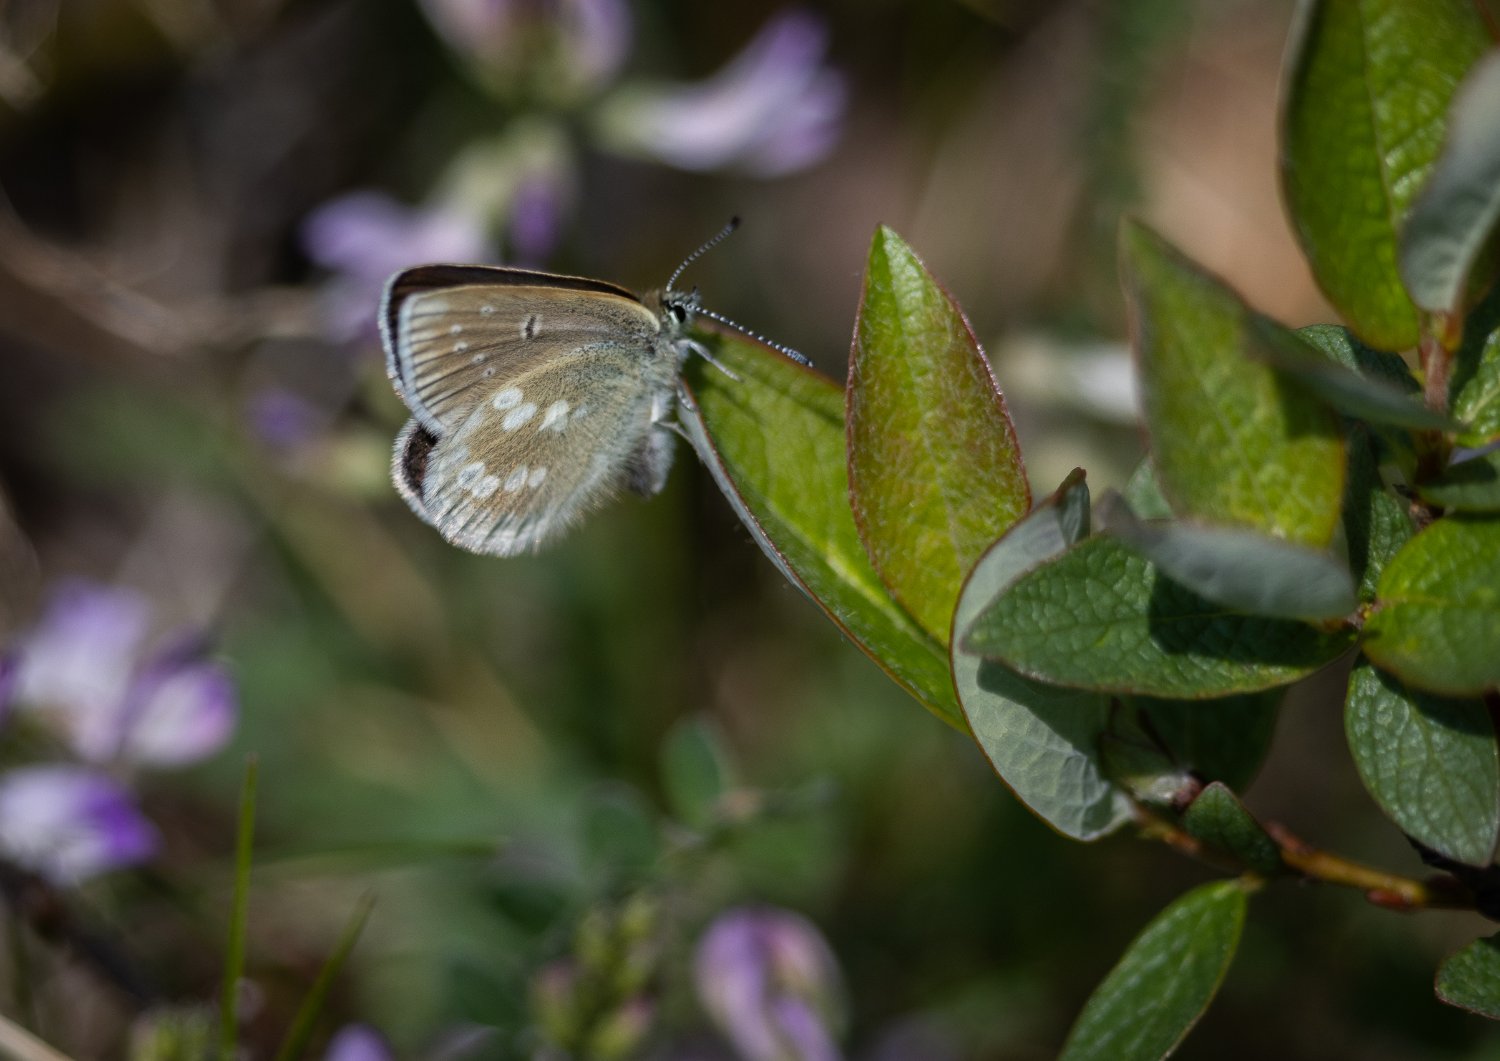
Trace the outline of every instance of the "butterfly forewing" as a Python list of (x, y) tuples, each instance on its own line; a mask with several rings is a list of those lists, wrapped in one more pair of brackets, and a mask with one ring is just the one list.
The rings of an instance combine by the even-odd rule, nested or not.
[(469, 550), (494, 555), (511, 555), (532, 550), (626, 487), (649, 493), (660, 489), (672, 451), (672, 437), (660, 423), (672, 408), (678, 358), (659, 340), (642, 340), (639, 345), (621, 343), (616, 335), (611, 340), (561, 353), (511, 376), (486, 391), (484, 401), (471, 406), (465, 421), (426, 450), (420, 426), (398, 451), (396, 477), (413, 508), (453, 543)]
[(660, 332), (660, 319), (629, 292), (601, 282), (508, 269), (430, 265), (399, 274), (388, 288), (382, 321), (390, 377), (410, 409), (426, 429), (439, 436), (456, 429), (487, 396), (515, 376), (577, 348), (603, 340), (647, 346)]

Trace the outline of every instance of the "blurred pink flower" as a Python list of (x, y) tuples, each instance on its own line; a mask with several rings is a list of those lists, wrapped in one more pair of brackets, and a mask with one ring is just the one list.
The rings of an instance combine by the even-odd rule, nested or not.
[(234, 688), (224, 668), (203, 658), (196, 640), (143, 659), (141, 649), (150, 621), (150, 602), (133, 590), (72, 581), (59, 588), (40, 622), (17, 647), (14, 698), (18, 707), (34, 711), (63, 734), (80, 757), (91, 762), (121, 761), (151, 766), (172, 766), (197, 761), (219, 750), (231, 736), (238, 714)]
[(128, 792), (117, 782), (88, 768), (70, 765), (20, 767), (0, 776), (0, 851), (6, 858), (60, 885), (74, 885), (105, 871), (143, 862), (155, 853), (160, 839), (153, 825), (136, 808)]
[(828, 34), (824, 22), (806, 11), (792, 10), (773, 17), (739, 54), (718, 73), (701, 83), (659, 88), (642, 87), (617, 95), (605, 108), (602, 124), (605, 135), (621, 150), (649, 156), (679, 168), (696, 171), (731, 168), (766, 177), (782, 175), (815, 164), (831, 150), (839, 134), (846, 98), (844, 78), (824, 64)]
[(409, 207), (380, 192), (358, 191), (333, 199), (316, 209), (302, 225), (301, 240), (308, 257), (334, 274), (324, 289), (326, 323), (331, 338), (344, 342), (376, 334), (376, 311), (383, 286), (392, 274), (408, 266), (432, 262), (475, 262), (495, 259), (495, 250), (476, 219), (453, 209)]
[(324, 1061), (394, 1061), (395, 1054), (387, 1040), (376, 1030), (366, 1024), (349, 1024), (340, 1029), (330, 1041), (324, 1056)]
[(740, 907), (723, 913), (711, 924), (699, 944), (695, 962), (695, 978), (698, 997), (716, 1024), (746, 1061), (837, 1061), (841, 1056), (831, 1030), (838, 1006), (840, 979), (835, 958), (815, 926), (800, 915), (772, 907)]

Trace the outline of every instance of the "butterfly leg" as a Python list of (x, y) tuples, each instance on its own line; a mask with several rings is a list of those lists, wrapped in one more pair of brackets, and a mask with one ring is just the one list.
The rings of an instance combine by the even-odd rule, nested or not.
[(714, 357), (705, 345), (694, 340), (685, 339), (680, 341), (689, 351), (698, 355), (729, 378), (735, 382), (741, 382), (741, 378), (734, 372)]

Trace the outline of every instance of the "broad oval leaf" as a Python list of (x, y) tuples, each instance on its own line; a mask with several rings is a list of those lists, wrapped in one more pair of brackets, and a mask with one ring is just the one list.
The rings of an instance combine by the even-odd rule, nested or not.
[(1063, 835), (1087, 841), (1113, 830), (1129, 818), (1130, 809), (1122, 791), (1104, 776), (1100, 764), (1100, 740), (1108, 720), (1109, 700), (1104, 695), (1050, 686), (1024, 678), (1001, 664), (957, 650), (958, 634), (1013, 580), (1040, 562), (1058, 554), (1088, 533), (1088, 492), (1081, 472), (1075, 472), (1058, 492), (1012, 528), (982, 556), (964, 586), (954, 618), (952, 669), (959, 698), (974, 737), (1002, 780), (1031, 811)]
[(1446, 142), (1438, 161), (1413, 207), (1401, 235), (1399, 263), (1402, 277), (1415, 302), (1428, 311), (1459, 313), (1472, 266), (1500, 216), (1500, 51), (1480, 61), (1460, 87), (1449, 116)]
[(1236, 881), (1222, 881), (1200, 886), (1172, 903), (1143, 930), (1085, 1004), (1060, 1055), (1061, 1061), (1153, 1061), (1168, 1056), (1183, 1040), (1216, 994), (1238, 946), (1247, 907), (1247, 893)]
[(1418, 313), (1403, 284), (1397, 263), (1397, 235), (1441, 148), (1449, 105), (1461, 80), (1488, 45), (1488, 33), (1470, 0), (1313, 0), (1304, 4), (1289, 47), (1282, 124), (1282, 182), (1293, 225), (1321, 289), (1362, 339), (1379, 349), (1398, 350), (1416, 345), (1419, 327)]
[(757, 343), (738, 335), (713, 336), (715, 357), (740, 378), (734, 381), (699, 358), (690, 360), (683, 373), (686, 392), (678, 417), (704, 464), (766, 555), (793, 584), (804, 590), (863, 651), (938, 717), (965, 732), (942, 647), (919, 628), (888, 593), (867, 558), (849, 509), (842, 395), (833, 383)]
[(1251, 614), (1297, 619), (1328, 619), (1347, 615), (1356, 607), (1355, 587), (1347, 566), (1329, 554), (1239, 528), (1197, 525), (1175, 521), (1139, 521), (1116, 496), (1113, 504), (1100, 504), (1100, 522), (1105, 531), (1130, 545), (1166, 575), (1193, 592), (1233, 610)]
[(1353, 643), (1352, 633), (1324, 631), (1300, 622), (1239, 614), (1198, 596), (1164, 575), (1130, 547), (1110, 536), (1095, 536), (1020, 577), (969, 626), (962, 646), (1041, 681), (1100, 691), (1199, 700), (1267, 689), (1294, 682), (1335, 659)]
[[(1164, 751), (1170, 761), (1202, 781), (1223, 783), (1235, 791), (1241, 790), (1253, 780), (1270, 749), (1278, 713), (1285, 690), (1277, 689), (1210, 700), (1189, 701), (1136, 697), (1125, 698), (1121, 708), (1137, 713), (1139, 724)], [(1125, 711), (1117, 712), (1113, 729), (1119, 729), (1119, 720)]]
[(1492, 451), (1451, 465), (1437, 478), (1420, 484), (1416, 489), (1422, 500), (1449, 510), (1469, 512), (1500, 512), (1500, 451)]
[(1500, 686), (1500, 520), (1459, 514), (1436, 520), (1407, 543), (1385, 568), (1378, 584), (1376, 610), (1365, 626), (1363, 649), (1373, 662), (1416, 688), (1454, 696), (1475, 695)]
[(1233, 292), (1143, 225), (1128, 223), (1122, 230), (1122, 268), (1154, 465), (1161, 488), (1178, 516), (1252, 528), (1297, 543), (1321, 548), (1330, 542), (1338, 521), (1346, 461), (1338, 418), (1329, 407), (1264, 361), (1264, 346), (1279, 327), (1253, 314)]
[(1500, 830), (1500, 762), (1494, 725), (1482, 699), (1447, 699), (1405, 688), (1398, 680), (1361, 659), (1350, 675), (1344, 725), (1350, 750), (1361, 779), (1378, 805), (1403, 831), (1431, 849), (1454, 860), (1476, 866), (1489, 865)]
[(1012, 423), (983, 354), (959, 308), (930, 275), (906, 242), (883, 225), (872, 241), (849, 369), (847, 419), (851, 501), (867, 553), (893, 594), (935, 639), (946, 640), (963, 578), (980, 554), (1030, 508), (1030, 493)]
[(1500, 1020), (1500, 934), (1471, 942), (1446, 959), (1439, 968), (1435, 983), (1436, 994), (1444, 1002), (1491, 1019)]
[(1230, 856), (1247, 868), (1265, 876), (1276, 873), (1282, 866), (1280, 851), (1276, 844), (1228, 787), (1219, 782), (1213, 782), (1204, 789), (1183, 814), (1183, 826), (1188, 833), (1209, 846)]

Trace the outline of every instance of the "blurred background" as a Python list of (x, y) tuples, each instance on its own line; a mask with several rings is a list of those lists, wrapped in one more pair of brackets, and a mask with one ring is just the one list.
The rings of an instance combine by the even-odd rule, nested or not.
[[(776, 573), (687, 454), (661, 497), (613, 505), (542, 556), (497, 561), (458, 553), (409, 513), (387, 482), (390, 442), (406, 415), (386, 382), (373, 319), (382, 281), (400, 266), (435, 260), (507, 262), (652, 288), (733, 213), (746, 225), (691, 271), (709, 306), (802, 351), (842, 382), (869, 235), (882, 222), (901, 232), (963, 305), (1006, 393), (1039, 497), (1080, 464), (1096, 490), (1123, 483), (1139, 456), (1113, 240), (1121, 212), (1141, 214), (1266, 311), (1296, 325), (1329, 318), (1283, 218), (1276, 185), (1276, 87), (1292, 5), (1282, 0), (834, 0), (794, 8), (728, 0), (15, 0), (0, 6), (0, 651), (0, 882), (5, 900), (0, 1012), (79, 1058), (127, 1056), (127, 1043), (202, 1030), (223, 978), (238, 793), (247, 755), (259, 759), (259, 813), (241, 1013), (250, 1056), (270, 1056), (365, 896), (373, 911), (317, 1017), (311, 1056), (771, 1058), (788, 1043), (867, 1060), (1047, 1058), (1130, 937), (1207, 870), (1125, 835), (1085, 847), (1054, 836), (1011, 798), (973, 746), (912, 703)], [(1278, 885), (1256, 899), (1237, 966), (1180, 1057), (1500, 1058), (1484, 1022), (1434, 1001), (1431, 974), (1440, 956), (1486, 929), (1463, 914), (1398, 918), (1346, 893)], [(1407, 874), (1420, 863), (1363, 795), (1342, 746), (1338, 674), (1294, 692), (1249, 806), (1317, 843)]]

